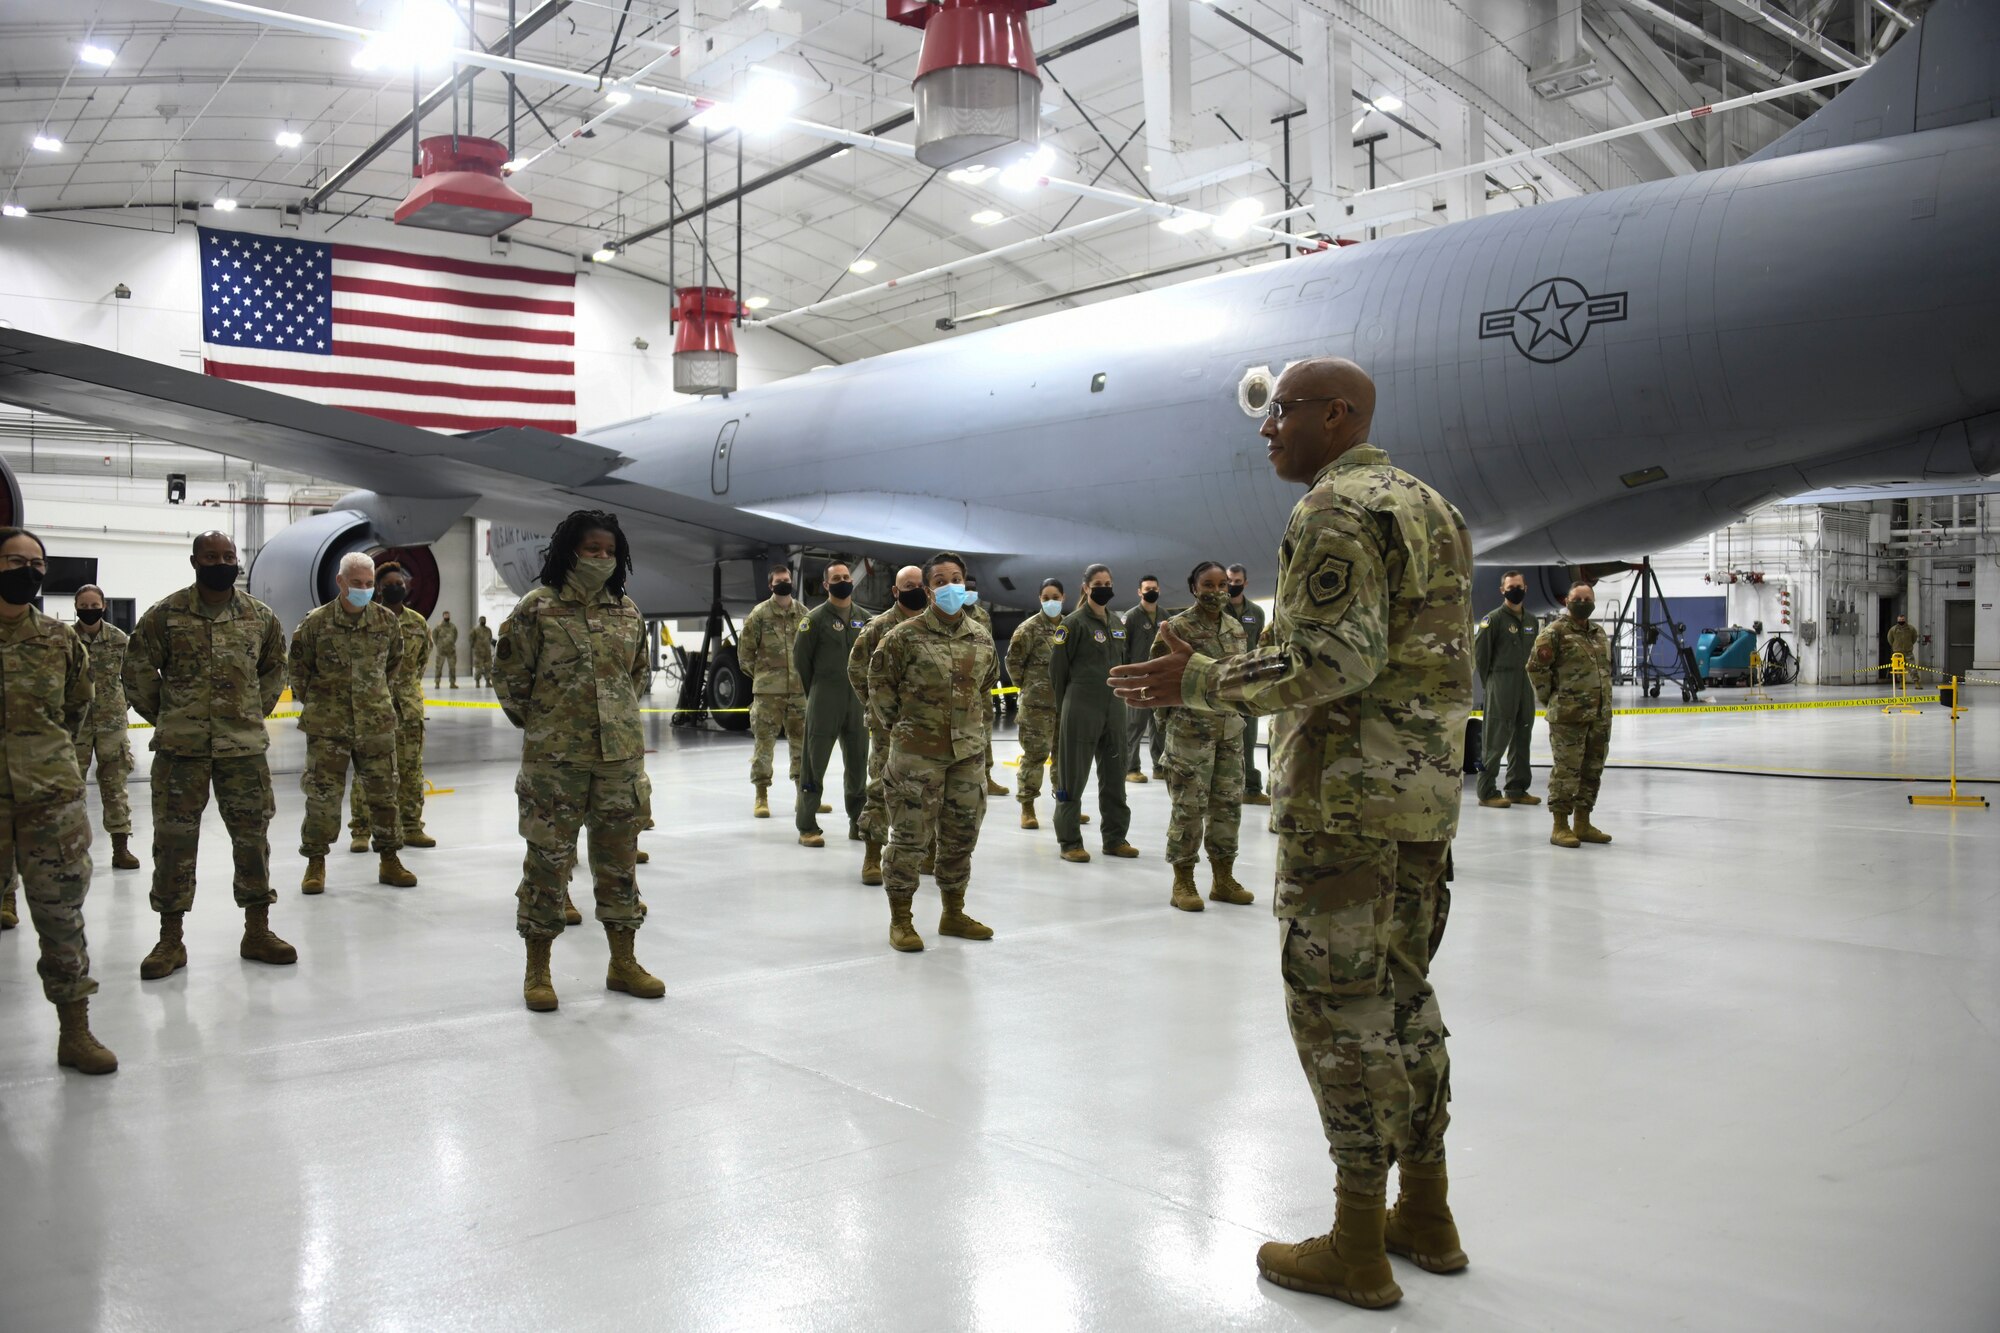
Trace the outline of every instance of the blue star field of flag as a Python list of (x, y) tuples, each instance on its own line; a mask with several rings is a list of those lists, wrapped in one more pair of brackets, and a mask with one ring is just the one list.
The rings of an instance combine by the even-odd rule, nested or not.
[(218, 347), (264, 349), (311, 355), (333, 356), (332, 246), (303, 241), (278, 239), (202, 228), (199, 235), (203, 293), (203, 341)]

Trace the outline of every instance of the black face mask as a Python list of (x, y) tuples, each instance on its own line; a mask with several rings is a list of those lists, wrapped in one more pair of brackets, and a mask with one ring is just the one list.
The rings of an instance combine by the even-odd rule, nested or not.
[(76, 612), (77, 621), (86, 625), (96, 625), (104, 619), (105, 611), (101, 608), (79, 608)]
[(196, 570), (196, 580), (201, 587), (213, 591), (227, 590), (234, 586), (240, 574), (240, 567), (233, 563), (198, 566)]
[(1160, 594), (1157, 589), (1144, 591), (1141, 595), (1142, 601), (1150, 605), (1158, 602)]
[(1519, 606), (1525, 601), (1525, 588), (1508, 588), (1502, 592), (1505, 601), (1512, 605)]
[(788, 581), (781, 581), (773, 586), (772, 592), (775, 597), (790, 597), (793, 593), (793, 584)]
[(1093, 603), (1099, 606), (1104, 606), (1110, 603), (1116, 595), (1114, 589), (1110, 587), (1100, 586), (1091, 589), (1089, 595)]
[(0, 599), (10, 605), (21, 606), (33, 602), (40, 592), (44, 577), (43, 572), (35, 569), (30, 565), (0, 571)]
[(836, 600), (845, 600), (851, 597), (854, 591), (854, 584), (850, 581), (843, 580), (834, 582), (828, 585), (829, 595)]
[(912, 612), (922, 610), (927, 604), (927, 596), (922, 588), (900, 590), (897, 595), (897, 600), (902, 607)]
[(386, 586), (381, 589), (380, 595), (383, 601), (392, 605), (400, 605), (406, 602), (408, 597), (408, 589), (404, 586), (399, 584)]
[(1244, 593), (1246, 584), (1240, 583), (1230, 583), (1227, 590), (1230, 598), (1235, 599), (1242, 597)]

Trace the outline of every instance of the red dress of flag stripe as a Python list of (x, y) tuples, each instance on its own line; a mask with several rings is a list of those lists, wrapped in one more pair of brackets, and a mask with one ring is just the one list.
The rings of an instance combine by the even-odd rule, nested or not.
[(575, 432), (574, 274), (202, 228), (200, 232), (204, 371), (211, 376), (240, 381), (401, 423), (450, 433), (523, 425), (566, 434)]

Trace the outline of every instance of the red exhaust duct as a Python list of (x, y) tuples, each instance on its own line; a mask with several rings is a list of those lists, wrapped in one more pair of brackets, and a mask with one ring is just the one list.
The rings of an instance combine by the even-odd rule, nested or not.
[(441, 135), (422, 139), (416, 175), (421, 180), (393, 216), (396, 224), (468, 235), (493, 236), (532, 216), (532, 205), (504, 181), (503, 168), (508, 159), (506, 146), (494, 140), (463, 135)]
[(982, 160), (1021, 148), (1032, 148), (1039, 142), (1040, 80), (1028, 34), (1025, 14), (1054, 0), (886, 0), (889, 19), (924, 31), (917, 74), (912, 85), (916, 100), (916, 157), (926, 166), (939, 169)]
[(720, 287), (692, 287), (677, 289), (674, 319), (677, 326), (673, 355), (673, 385), (675, 392), (704, 395), (736, 391), (738, 355), (731, 325), (740, 312), (736, 292)]

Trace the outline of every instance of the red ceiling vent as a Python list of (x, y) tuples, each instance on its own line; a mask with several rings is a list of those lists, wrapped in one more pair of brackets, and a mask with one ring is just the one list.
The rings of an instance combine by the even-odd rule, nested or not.
[(1040, 80), (1028, 34), (1025, 14), (1053, 0), (887, 0), (887, 16), (893, 21), (924, 30), (917, 74), (912, 85), (916, 100), (916, 157), (926, 166), (937, 169), (975, 163), (1035, 146), (1039, 141)]
[(462, 135), (442, 135), (421, 139), (417, 176), (420, 182), (393, 215), (397, 224), (469, 235), (493, 236), (532, 216), (532, 205), (503, 180), (503, 167), (508, 159), (505, 146), (493, 140)]
[(674, 316), (677, 326), (673, 356), (673, 375), (675, 392), (704, 395), (736, 391), (738, 356), (732, 325), (740, 310), (735, 291), (719, 287), (690, 287), (677, 290)]

